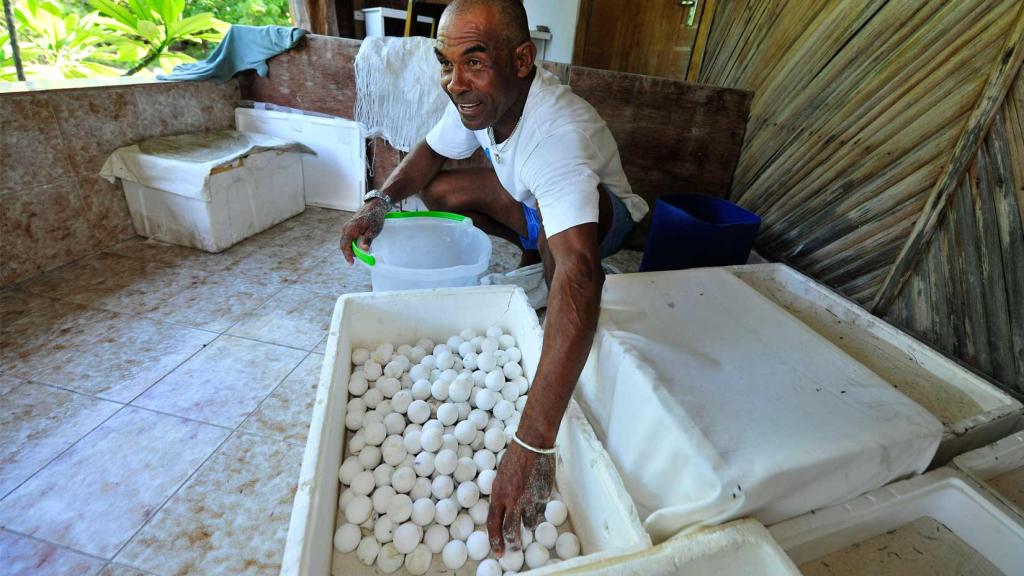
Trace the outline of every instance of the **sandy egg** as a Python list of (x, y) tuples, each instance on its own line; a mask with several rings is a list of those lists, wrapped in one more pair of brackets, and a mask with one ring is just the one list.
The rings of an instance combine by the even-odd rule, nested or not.
[(443, 475), (435, 477), (432, 482), (431, 489), (431, 493), (436, 499), (441, 500), (449, 498), (453, 493), (455, 488), (453, 479), (449, 476)]
[(391, 501), (396, 494), (396, 492), (392, 486), (380, 486), (375, 489), (371, 496), (371, 500), (374, 511), (378, 514), (385, 514)]
[(483, 470), (479, 475), (476, 481), (480, 490), (481, 494), (490, 495), (492, 489), (493, 481), (496, 475), (496, 470)]
[(480, 496), (479, 488), (476, 483), (470, 480), (461, 482), (456, 491), (456, 499), (462, 507), (468, 509), (475, 505), (478, 501)]
[(376, 559), (380, 550), (380, 546), (375, 537), (371, 535), (363, 538), (360, 542), (356, 550), (356, 555), (360, 562), (367, 566), (372, 566)]
[(424, 574), (429, 570), (432, 558), (431, 552), (427, 546), (421, 543), (416, 546), (414, 550), (406, 555), (404, 565), (406, 571), (413, 576), (420, 576)]
[(405, 522), (410, 518), (412, 511), (412, 499), (406, 494), (396, 494), (391, 500), (386, 514), (388, 518), (397, 524)]
[(459, 540), (452, 540), (443, 546), (442, 559), (445, 566), (451, 570), (457, 570), (465, 564), (468, 556), (468, 551), (465, 543)]
[(369, 519), (373, 509), (372, 502), (368, 496), (364, 495), (355, 495), (347, 505), (344, 510), (346, 520), (351, 523), (356, 524), (361, 524)]
[(376, 519), (373, 531), (374, 536), (380, 544), (386, 544), (392, 541), (395, 525), (390, 519), (385, 516), (383, 516)]
[(398, 493), (402, 493), (406, 494), (411, 491), (415, 483), (417, 476), (413, 468), (405, 467), (400, 467), (394, 471), (391, 477), (391, 487)]
[(333, 540), (335, 549), (341, 553), (350, 553), (356, 549), (362, 537), (361, 531), (357, 525), (350, 523), (345, 523), (340, 526), (336, 532)]
[(471, 518), (468, 514), (463, 512), (464, 513), (459, 513), (449, 528), (450, 535), (454, 539), (465, 541), (467, 540), (474, 530), (475, 526)]
[(482, 561), (477, 567), (476, 576), (503, 576), (502, 568), (497, 559), (489, 558)]
[(432, 524), (426, 531), (424, 537), (424, 543), (433, 554), (440, 554), (445, 546), (450, 540), (449, 532), (447, 528), (438, 524)]

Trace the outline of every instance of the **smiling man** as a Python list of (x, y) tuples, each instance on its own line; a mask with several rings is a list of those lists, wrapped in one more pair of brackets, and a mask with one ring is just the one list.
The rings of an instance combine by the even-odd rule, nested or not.
[[(541, 257), (549, 287), (547, 323), (540, 361), (518, 429), (499, 467), (491, 496), (487, 527), (493, 549), (500, 556), (507, 545), (514, 550), (520, 548), (520, 522), (532, 529), (543, 517), (543, 509), (553, 486), (555, 463), (551, 452), (565, 411), (592, 344), (598, 317), (603, 275), (600, 260), (618, 250), (626, 236), (649, 209), (643, 199), (633, 194), (622, 169), (617, 146), (604, 121), (587, 102), (575, 95), (552, 74), (535, 66), (536, 49), (530, 40), (526, 12), (519, 0), (454, 0), (442, 16), (435, 50), (441, 69), (441, 86), (452, 100), (442, 119), (399, 165), (379, 191), (369, 192), (367, 202), (342, 229), (341, 247), (351, 264), (353, 239), (366, 249), (383, 227), (384, 217), (395, 203), (418, 192), (429, 208), (466, 214), (483, 230), (518, 243), (523, 248), (523, 264)], [(490, 160), (490, 167), (441, 171), (446, 159), (465, 159), (482, 147)]]

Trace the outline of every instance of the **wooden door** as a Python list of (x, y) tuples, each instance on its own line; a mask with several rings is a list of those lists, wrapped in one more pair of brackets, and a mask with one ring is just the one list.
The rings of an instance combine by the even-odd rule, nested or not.
[(581, 0), (576, 34), (573, 63), (582, 66), (678, 79), (695, 79), (713, 11), (710, 0), (668, 0)]

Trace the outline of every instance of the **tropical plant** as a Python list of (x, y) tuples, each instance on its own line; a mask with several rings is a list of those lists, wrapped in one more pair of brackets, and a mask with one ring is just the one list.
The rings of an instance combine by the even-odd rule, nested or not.
[[(94, 13), (83, 15), (63, 12), (60, 6), (48, 0), (23, 0), (15, 9), (14, 15), (19, 29), (20, 53), (28, 76), (47, 78), (76, 78), (117, 75), (123, 71), (102, 62), (111, 59), (105, 52), (107, 48), (105, 39), (98, 33), (98, 15)], [(0, 76), (3, 80), (15, 79), (9, 35), (5, 32), (2, 36), (3, 49)]]
[(135, 63), (123, 74), (130, 75), (153, 65), (168, 71), (178, 64), (196, 61), (193, 57), (179, 50), (183, 45), (208, 41), (219, 42), (230, 25), (217, 19), (208, 11), (183, 18), (185, 0), (126, 0), (125, 5), (113, 0), (87, 0), (102, 16), (97, 21), (105, 30), (101, 34), (104, 40), (116, 51), (118, 61)]
[(291, 20), (289, 0), (188, 0), (185, 10), (186, 16), (202, 12), (211, 12), (215, 17), (228, 23), (255, 26), (272, 25), (291, 26)]

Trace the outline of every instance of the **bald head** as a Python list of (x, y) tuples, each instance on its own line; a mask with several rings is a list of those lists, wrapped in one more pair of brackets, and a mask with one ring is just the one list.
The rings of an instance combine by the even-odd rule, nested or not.
[(514, 47), (530, 40), (529, 25), (526, 11), (521, 0), (454, 0), (449, 5), (442, 16), (443, 20), (461, 16), (479, 11), (489, 11), (495, 18), (494, 22), (499, 27), (502, 40), (510, 47)]

